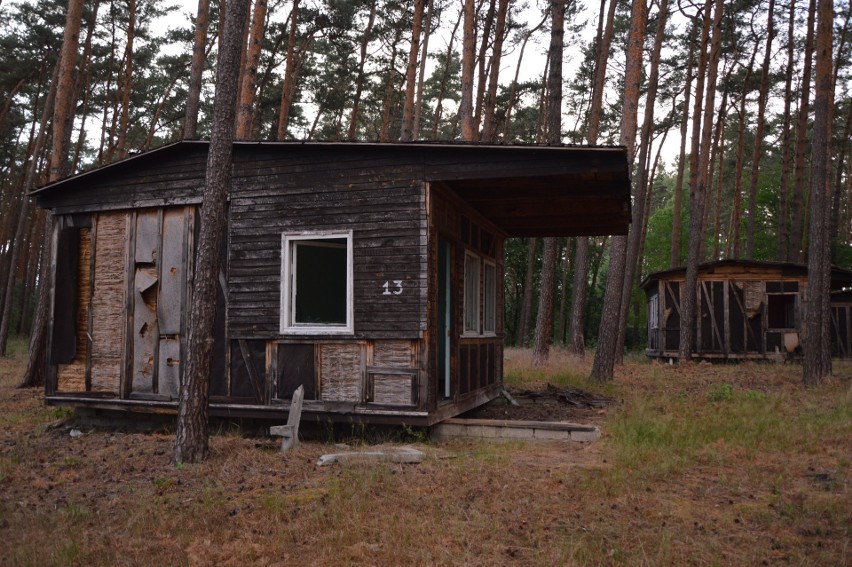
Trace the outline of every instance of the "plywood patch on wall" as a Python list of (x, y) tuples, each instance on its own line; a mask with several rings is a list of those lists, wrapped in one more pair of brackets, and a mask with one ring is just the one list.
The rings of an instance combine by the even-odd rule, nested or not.
[(345, 344), (324, 344), (320, 346), (320, 363), (321, 397), (322, 401), (351, 402), (357, 403), (361, 401), (364, 370), (362, 343), (347, 343)]
[(120, 212), (98, 214), (96, 231), (97, 245), (95, 253), (95, 271), (91, 306), (93, 325), (92, 331), (91, 390), (97, 392), (105, 392), (118, 394), (125, 341), (124, 333), (126, 324), (125, 305), (126, 282), (125, 271), (127, 213)]
[(75, 392), (86, 391), (86, 358), (88, 346), (88, 330), (89, 302), (91, 291), (90, 273), (91, 267), (91, 229), (82, 227), (79, 231), (79, 260), (77, 278), (77, 297), (78, 307), (76, 319), (76, 349), (74, 358), (70, 363), (58, 365), (57, 374), (57, 390), (61, 392)]

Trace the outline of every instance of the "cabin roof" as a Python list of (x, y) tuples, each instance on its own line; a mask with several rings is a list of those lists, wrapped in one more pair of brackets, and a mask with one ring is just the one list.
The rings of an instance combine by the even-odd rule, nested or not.
[[(780, 271), (784, 277), (797, 277), (806, 278), (808, 273), (808, 265), (785, 262), (744, 260), (732, 259), (725, 259), (701, 264), (698, 268), (699, 274), (708, 274), (724, 268), (739, 268), (753, 275), (752, 279), (771, 279), (770, 275), (766, 273), (766, 277), (761, 277), (761, 273), (772, 271)], [(682, 266), (672, 269), (650, 273), (640, 284), (640, 288), (644, 289), (652, 283), (662, 279), (671, 279), (676, 280), (685, 278), (686, 267)], [(832, 273), (831, 284), (832, 290), (852, 285), (852, 271), (840, 267), (832, 266)]]
[[(418, 142), (404, 143), (332, 142), (235, 142), (234, 164), (253, 149), (277, 152), (342, 152), (368, 150), (370, 156), (421, 164), (423, 181), (443, 184), (509, 236), (558, 236), (626, 234), (630, 220), (630, 178), (626, 149), (622, 146), (592, 146), (564, 145), (556, 146)], [(53, 199), (96, 182), (102, 184), (127, 173), (171, 159), (177, 160), (208, 148), (208, 141), (179, 141), (40, 187), (30, 193), (39, 197), (49, 196)], [(486, 166), (475, 167), (478, 162)]]

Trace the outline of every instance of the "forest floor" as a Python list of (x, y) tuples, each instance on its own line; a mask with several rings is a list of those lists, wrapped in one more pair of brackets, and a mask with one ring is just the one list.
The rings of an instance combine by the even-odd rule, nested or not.
[(413, 445), (426, 453), (423, 463), (411, 465), (383, 463), (316, 466), (319, 455), (336, 451), (332, 439), (307, 441), (283, 456), (273, 439), (248, 436), (225, 426), (211, 438), (212, 457), (202, 465), (170, 465), (174, 436), (170, 427), (146, 433), (88, 426), (67, 410), (43, 406), (40, 391), (15, 389), (26, 362), (23, 354), (0, 360), (0, 565), (429, 565), (851, 565), (852, 556), (852, 363), (836, 362), (835, 377), (812, 389), (800, 386), (800, 365), (755, 364), (666, 366), (633, 357), (617, 370), (615, 382), (601, 386), (586, 382), (590, 360), (576, 361), (558, 350), (547, 369), (531, 371), (528, 352), (507, 350), (506, 385), (515, 391), (578, 388), (614, 402), (567, 416), (570, 421), (595, 421), (604, 433), (597, 443), (461, 441), (434, 443), (410, 429), (379, 438), (354, 429), (347, 443), (358, 449), (380, 441), (384, 446)]

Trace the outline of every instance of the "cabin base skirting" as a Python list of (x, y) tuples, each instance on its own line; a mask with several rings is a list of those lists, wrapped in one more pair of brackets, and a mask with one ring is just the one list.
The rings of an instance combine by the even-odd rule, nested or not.
[[(429, 426), (429, 416), (427, 412), (415, 411), (403, 411), (353, 407), (351, 403), (337, 411), (327, 408), (311, 408), (306, 401), (302, 411), (302, 421), (327, 422), (360, 422), (383, 425), (395, 425), (404, 424), (416, 427)], [(176, 415), (178, 403), (170, 401), (104, 399), (100, 400), (75, 396), (45, 396), (45, 403), (52, 406), (77, 407), (127, 413), (132, 412), (153, 414)], [(290, 405), (263, 406), (210, 403), (210, 417), (219, 418), (240, 418), (270, 420), (278, 422), (286, 420)]]
[(475, 419), (450, 419), (435, 425), (430, 429), (430, 436), (433, 440), (440, 441), (452, 438), (510, 439), (515, 440), (557, 440), (590, 443), (596, 441), (601, 435), (600, 428), (590, 425), (560, 422), (515, 421)]

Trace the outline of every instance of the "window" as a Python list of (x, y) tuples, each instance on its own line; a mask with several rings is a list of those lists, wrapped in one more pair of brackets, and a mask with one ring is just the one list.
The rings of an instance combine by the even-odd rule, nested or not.
[(465, 258), (464, 285), (464, 334), (479, 334), (480, 306), (480, 257), (466, 251)]
[(769, 329), (796, 329), (795, 305), (797, 296), (794, 294), (767, 294), (767, 301), (768, 307), (767, 312)]
[(487, 260), (483, 260), (484, 270), (484, 307), (483, 330), (483, 334), (494, 334), (496, 331), (496, 264)]
[(281, 334), (348, 334), (353, 332), (352, 270), (352, 232), (340, 233), (314, 232), (316, 233), (282, 234), (282, 245)]
[(496, 310), (497, 306), (496, 285), (497, 276), (496, 265), (493, 261), (483, 258), (467, 250), (465, 254), (464, 289), (464, 335), (492, 335), (496, 333)]

